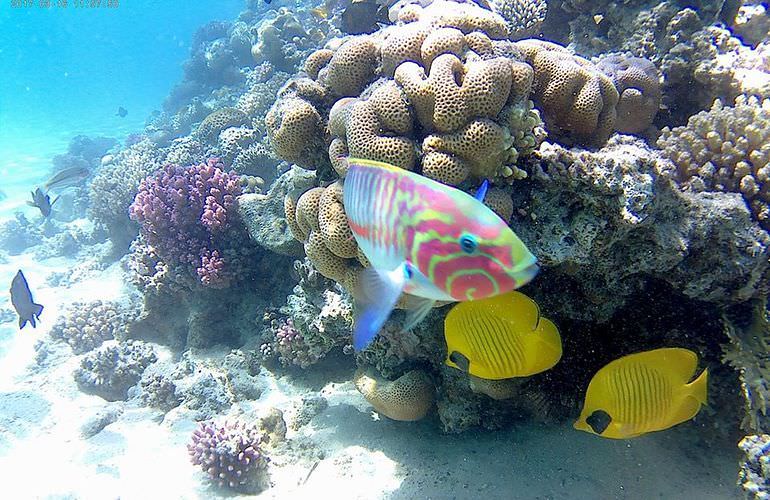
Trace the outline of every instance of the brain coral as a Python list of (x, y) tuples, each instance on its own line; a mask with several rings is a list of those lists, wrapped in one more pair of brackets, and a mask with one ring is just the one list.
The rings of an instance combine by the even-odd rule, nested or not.
[(639, 133), (651, 124), (661, 105), (662, 95), (660, 85), (661, 76), (654, 64), (646, 59), (615, 54), (603, 57), (598, 61), (597, 66), (601, 71), (610, 77), (619, 93), (619, 101), (617, 107), (617, 120), (615, 130), (624, 133)]
[(537, 97), (536, 102), (540, 105), (550, 130), (574, 136), (583, 141), (602, 144), (607, 140), (615, 128), (616, 110), (619, 94), (611, 78), (604, 74), (590, 61), (574, 55), (562, 46), (549, 42), (533, 39), (516, 42), (516, 46), (522, 51), (526, 60), (534, 69), (534, 92)]
[(756, 97), (738, 96), (733, 106), (725, 106), (718, 99), (709, 111), (700, 112), (689, 119), (687, 126), (663, 129), (658, 145), (673, 161), (678, 168), (672, 173), (682, 186), (693, 191), (726, 191), (742, 194), (756, 218), (765, 229), (770, 229), (770, 99), (760, 100)]
[(434, 399), (434, 386), (430, 378), (422, 371), (413, 370), (392, 381), (384, 381), (361, 371), (357, 372), (354, 381), (357, 389), (375, 409), (379, 413), (394, 420), (407, 421), (413, 421), (422, 419), (433, 405)]
[(218, 137), (220, 132), (230, 127), (234, 127), (249, 124), (248, 116), (242, 111), (236, 108), (222, 108), (211, 113), (202, 121), (197, 131), (198, 136), (204, 141), (209, 141), (214, 140)]

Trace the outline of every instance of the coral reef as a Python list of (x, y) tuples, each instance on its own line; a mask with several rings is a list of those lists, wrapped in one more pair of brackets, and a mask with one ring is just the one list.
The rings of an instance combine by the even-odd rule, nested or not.
[(435, 389), (432, 380), (425, 372), (414, 370), (405, 374), (393, 381), (386, 381), (359, 369), (354, 378), (354, 382), (358, 390), (375, 409), (379, 413), (394, 420), (405, 421), (413, 421), (423, 419), (433, 405)]
[(302, 254), (301, 244), (295, 239), (290, 230), (285, 214), (284, 201), (287, 196), (291, 196), (298, 192), (302, 192), (312, 187), (315, 180), (314, 176), (306, 170), (294, 167), (279, 177), (271, 186), (268, 192), (264, 195), (259, 194), (243, 195), (237, 198), (238, 212), (246, 225), (249, 235), (254, 242), (267, 249), (281, 254), (297, 256)]
[(740, 468), (738, 484), (744, 491), (747, 499), (750, 497), (758, 500), (770, 498), (770, 456), (768, 456), (768, 450), (770, 450), (770, 435), (764, 434), (759, 435), (750, 435), (745, 437), (738, 443), (738, 447), (745, 453), (745, 460), (742, 461)]
[(196, 132), (198, 137), (204, 142), (208, 142), (219, 137), (220, 133), (226, 129), (243, 125), (248, 121), (248, 116), (242, 110), (235, 108), (226, 107), (217, 110), (209, 114), (200, 124)]
[(263, 337), (264, 343), (260, 349), (265, 357), (275, 356), (283, 365), (294, 365), (307, 368), (322, 359), (332, 350), (349, 344), (352, 325), (352, 307), (348, 297), (335, 288), (314, 269), (306, 263), (295, 261), (294, 269), (299, 278), (299, 282), (287, 299), (286, 304), (280, 308), (280, 315), (266, 315), (265, 320), (267, 327)]
[(83, 354), (101, 345), (104, 341), (124, 337), (130, 320), (128, 311), (124, 310), (116, 302), (105, 302), (97, 300), (89, 303), (75, 302), (69, 306), (64, 314), (60, 316), (50, 330), (51, 338), (60, 339), (67, 343), (75, 354)]
[(739, 373), (742, 393), (745, 405), (745, 410), (742, 426), (745, 430), (756, 433), (766, 432), (770, 427), (770, 387), (768, 383), (770, 367), (766, 354), (770, 345), (770, 317), (767, 307), (767, 299), (761, 298), (746, 306), (738, 307), (726, 311), (723, 317), (725, 332), (729, 342), (723, 346), (724, 354), (723, 361), (734, 367)]
[(266, 487), (268, 458), (262, 446), (263, 436), (257, 425), (239, 421), (210, 421), (201, 423), (193, 433), (188, 449), (192, 464), (200, 467), (208, 476), (211, 481), (220, 486), (227, 487), (242, 493), (256, 493)]
[(155, 146), (150, 140), (146, 139), (117, 153), (109, 164), (103, 166), (97, 173), (90, 186), (90, 204), (89, 215), (96, 225), (105, 228), (118, 254), (124, 253), (138, 232), (136, 225), (129, 219), (128, 210), (136, 195), (143, 179), (157, 170), (161, 166)]
[(224, 288), (239, 278), (240, 271), (238, 259), (248, 257), (248, 249), (239, 248), (238, 232), (241, 228), (239, 219), (235, 216), (235, 199), (241, 191), (237, 175), (221, 171), (222, 164), (211, 158), (206, 164), (183, 167), (168, 165), (157, 175), (143, 180), (130, 211), (131, 218), (141, 224), (143, 237), (169, 267), (182, 269), (191, 277), (197, 277), (197, 281), (205, 286)]
[(157, 360), (156, 356), (152, 347), (140, 341), (130, 340), (125, 342), (117, 343), (113, 341), (106, 342), (100, 347), (86, 354), (81, 361), (80, 366), (74, 371), (74, 378), (80, 388), (83, 392), (97, 395), (109, 401), (126, 400), (129, 389), (137, 383), (145, 369)]
[(705, 111), (690, 117), (687, 126), (663, 129), (658, 145), (676, 165), (677, 169), (673, 174), (682, 187), (695, 192), (710, 191), (724, 191), (742, 194), (755, 217), (765, 229), (770, 230), (770, 99), (761, 100), (756, 97), (738, 96), (733, 106), (725, 106), (718, 99), (709, 111)]
[[(669, 173), (674, 166), (658, 156), (640, 140), (625, 136), (614, 136), (608, 145), (596, 152), (569, 149), (553, 144), (543, 144), (538, 153), (540, 160), (531, 170), (529, 178), (514, 195), (514, 206), (525, 207), (516, 212), (512, 224), (518, 234), (548, 270), (548, 279), (540, 280), (534, 297), (542, 307), (570, 317), (603, 321), (610, 317), (630, 294), (642, 289), (653, 279), (664, 280), (685, 295), (697, 299), (723, 305), (745, 301), (760, 292), (768, 269), (769, 236), (753, 222), (749, 211), (739, 195), (680, 192)], [(565, 290), (582, 293), (585, 300), (577, 302), (560, 300)]]

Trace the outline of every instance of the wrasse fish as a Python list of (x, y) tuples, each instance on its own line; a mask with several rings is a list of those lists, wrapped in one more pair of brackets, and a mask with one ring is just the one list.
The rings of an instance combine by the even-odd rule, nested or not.
[(362, 274), (359, 286), (359, 314), (354, 325), (353, 342), (355, 349), (362, 350), (373, 340), (393, 309), (402, 292), (418, 297), (416, 308), (409, 312), (404, 328), (408, 330), (424, 318), (437, 301), (465, 301), (481, 299), (505, 293), (529, 282), (538, 271), (535, 257), (500, 217), (482, 202), (486, 186), (479, 190), (476, 198), (462, 191), (406, 170), (384, 163), (361, 159), (347, 158), (349, 167), (345, 178), (343, 201), (352, 232), (360, 248), (371, 264)]

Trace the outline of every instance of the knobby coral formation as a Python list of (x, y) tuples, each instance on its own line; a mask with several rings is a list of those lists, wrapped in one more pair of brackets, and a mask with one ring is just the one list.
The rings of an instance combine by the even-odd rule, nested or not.
[(76, 302), (69, 306), (65, 314), (59, 317), (51, 329), (50, 334), (52, 338), (64, 340), (70, 347), (75, 354), (83, 354), (101, 345), (104, 341), (123, 336), (128, 325), (127, 311), (123, 310), (117, 303), (98, 300), (90, 303)]
[(756, 218), (765, 229), (770, 229), (770, 99), (760, 99), (754, 96), (742, 96), (737, 97), (733, 106), (726, 106), (719, 100), (715, 101), (711, 109), (692, 116), (686, 126), (664, 129), (657, 143), (677, 166), (674, 176), (683, 187), (696, 192), (709, 191), (722, 191), (742, 194)]
[(215, 484), (244, 493), (256, 493), (265, 487), (267, 476), (266, 468), (269, 460), (262, 446), (264, 437), (257, 425), (238, 421), (202, 421), (192, 435), (188, 450), (192, 464), (199, 466)]
[(168, 165), (158, 174), (143, 181), (130, 210), (130, 217), (142, 225), (142, 237), (170, 267), (183, 269), (205, 286), (224, 288), (237, 278), (239, 273), (238, 258), (244, 253), (236, 246), (237, 240), (233, 233), (240, 229), (239, 222), (235, 214), (235, 199), (242, 191), (236, 174), (224, 172), (216, 159), (211, 159), (205, 164), (183, 167)]

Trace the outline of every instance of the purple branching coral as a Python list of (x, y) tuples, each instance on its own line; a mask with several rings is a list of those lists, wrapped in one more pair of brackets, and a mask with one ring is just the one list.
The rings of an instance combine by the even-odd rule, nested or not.
[(238, 175), (222, 171), (223, 164), (216, 159), (209, 159), (206, 164), (183, 167), (168, 165), (155, 175), (148, 177), (143, 181), (130, 209), (130, 217), (141, 224), (141, 235), (147, 242), (170, 267), (181, 267), (205, 286), (216, 288), (226, 288), (238, 274), (239, 268), (229, 255), (238, 255), (237, 241), (242, 239), (233, 234), (237, 221), (235, 214), (236, 197), (242, 193)]
[(265, 487), (267, 482), (267, 474), (266, 470), (269, 459), (261, 446), (265, 440), (264, 435), (256, 425), (239, 422), (228, 422), (207, 421), (200, 423), (198, 428), (194, 431), (188, 449), (192, 463), (199, 466), (218, 486), (227, 487), (245, 493), (256, 493)]

